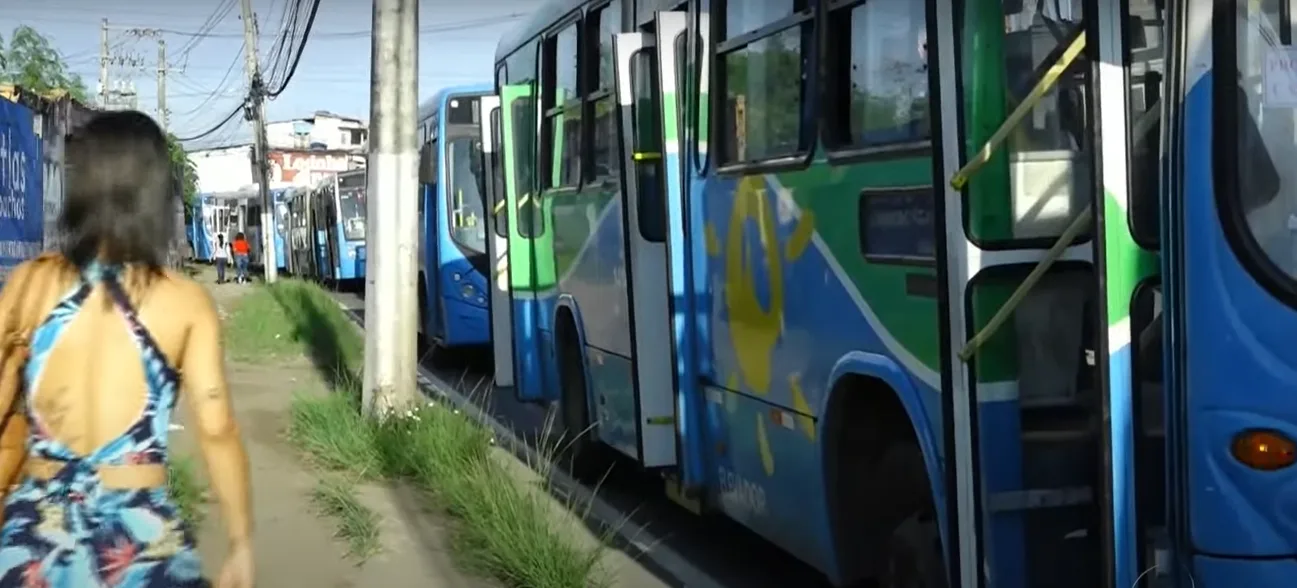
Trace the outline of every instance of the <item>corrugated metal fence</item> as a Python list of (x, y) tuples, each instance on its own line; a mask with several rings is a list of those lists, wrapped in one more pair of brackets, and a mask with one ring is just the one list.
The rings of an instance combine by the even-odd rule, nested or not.
[[(16, 265), (42, 251), (58, 247), (61, 242), (57, 221), (64, 204), (64, 141), (71, 131), (87, 122), (98, 111), (74, 100), (65, 93), (38, 95), (15, 86), (0, 86), (0, 141), (0, 281)], [(168, 260), (177, 268), (186, 260), (183, 204), (180, 195), (183, 183), (176, 181), (177, 198), (175, 239), (168, 246)]]

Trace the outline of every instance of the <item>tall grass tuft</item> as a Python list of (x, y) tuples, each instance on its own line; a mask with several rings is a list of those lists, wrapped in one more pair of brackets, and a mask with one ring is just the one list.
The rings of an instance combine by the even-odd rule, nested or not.
[[(262, 358), (302, 354), (314, 361), (329, 381), (329, 394), (295, 394), (287, 436), (315, 465), (328, 472), (312, 495), (313, 501), (338, 523), (339, 535), (347, 540), (352, 555), (364, 558), (378, 548), (378, 525), (355, 501), (353, 481), (393, 480), (412, 484), (453, 517), (453, 544), (464, 565), (516, 588), (584, 588), (610, 585), (600, 564), (606, 541), (591, 547), (580, 546), (560, 521), (546, 492), (523, 483), (502, 462), (489, 430), (453, 409), (430, 403), (378, 421), (363, 417), (359, 410), (359, 377), (363, 352), (362, 339), (329, 294), (311, 284), (287, 279), (244, 297), (244, 305), (235, 310), (229, 337), (234, 347)], [(554, 454), (558, 448), (541, 441), (541, 450)]]

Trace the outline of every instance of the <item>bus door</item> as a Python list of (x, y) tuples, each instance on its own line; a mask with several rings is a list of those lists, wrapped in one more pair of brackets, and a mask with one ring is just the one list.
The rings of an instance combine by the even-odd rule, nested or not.
[(494, 382), (496, 386), (509, 387), (514, 386), (512, 335), (512, 312), (509, 295), (508, 235), (509, 230), (507, 200), (504, 191), (504, 171), (500, 158), (502, 122), (499, 96), (483, 96), (478, 102), (483, 163), (486, 180), (484, 198), (489, 210), (485, 217), (487, 232), (488, 272), (486, 276), (490, 290), (489, 314), (494, 363)]
[(634, 369), (640, 460), (645, 467), (675, 466), (677, 462), (677, 410), (676, 329), (679, 323), (671, 312), (685, 297), (683, 278), (687, 236), (682, 224), (683, 183), (682, 122), (676, 49), (683, 52), (687, 23), (686, 12), (658, 12), (645, 32), (618, 34), (614, 40), (616, 93), (619, 110), (624, 204), (622, 217), (627, 238), (628, 278), (632, 304)]
[(1171, 60), (1176, 91), (1168, 117), (1170, 184), (1167, 189), (1163, 254), (1167, 361), (1168, 443), (1172, 474), (1172, 535), (1185, 565), (1179, 586), (1286, 585), (1297, 571), (1297, 526), (1293, 525), (1297, 423), (1297, 272), (1297, 115), (1297, 72), (1296, 5), (1290, 0), (1270, 2), (1231, 0), (1219, 2), (1188, 2), (1171, 24), (1173, 32), (1189, 38), (1168, 45), (1183, 53)]
[[(533, 83), (501, 85), (502, 164), (505, 168), (506, 206), (509, 223), (507, 256), (509, 295), (511, 309), (514, 395), (522, 402), (537, 402), (551, 399), (555, 391), (546, 389), (546, 367), (541, 350), (541, 310), (538, 296), (543, 288), (553, 285), (552, 251), (537, 252), (546, 238), (550, 238), (539, 199), (534, 167), (534, 156), (537, 114)], [(537, 258), (548, 255), (551, 272), (544, 272)]]
[(959, 21), (951, 18), (959, 1), (939, 0), (934, 13), (940, 120), (944, 253), (946, 366), (943, 372), (946, 459), (953, 465), (947, 488), (946, 533), (952, 584), (961, 588), (1096, 587), (1129, 588), (1140, 574), (1135, 521), (1133, 406), (1137, 403), (1131, 360), (1131, 306), (1140, 278), (1153, 271), (1131, 240), (1125, 216), (1130, 167), (1128, 99), (1130, 95), (1123, 53), (1130, 1), (1019, 2), (965, 0)]

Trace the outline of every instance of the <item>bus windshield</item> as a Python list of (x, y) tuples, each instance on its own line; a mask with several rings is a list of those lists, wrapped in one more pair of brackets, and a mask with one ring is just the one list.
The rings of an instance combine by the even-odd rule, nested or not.
[(340, 221), (343, 227), (343, 235), (346, 240), (352, 241), (363, 240), (365, 236), (366, 203), (364, 186), (353, 188), (342, 188), (339, 192)]
[(457, 137), (449, 141), (447, 153), (449, 180), (446, 196), (450, 215), (451, 238), (469, 254), (484, 254), (486, 250), (486, 235), (484, 219), (485, 209), (484, 196), (485, 190), (480, 139), (472, 137)]

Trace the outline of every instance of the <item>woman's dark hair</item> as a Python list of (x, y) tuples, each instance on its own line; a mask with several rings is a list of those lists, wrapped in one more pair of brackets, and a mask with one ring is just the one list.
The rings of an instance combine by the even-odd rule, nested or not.
[(167, 247), (174, 232), (176, 207), (178, 203), (167, 139), (162, 130), (150, 117), (137, 111), (113, 111), (99, 114), (69, 136), (65, 147), (66, 175), (65, 203), (59, 222), (64, 237), (63, 254), (81, 268), (97, 259), (114, 264), (131, 264), (144, 267), (152, 273), (161, 272)]
[(235, 240), (246, 240), (245, 234), (242, 232), (237, 232), (235, 238)]

